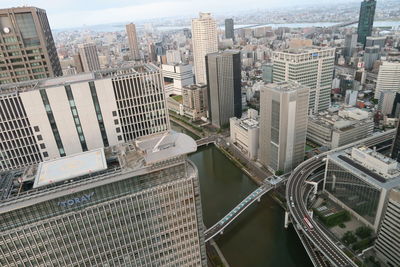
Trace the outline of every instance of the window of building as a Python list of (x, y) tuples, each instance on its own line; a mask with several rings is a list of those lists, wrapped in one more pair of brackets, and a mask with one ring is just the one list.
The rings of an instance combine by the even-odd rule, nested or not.
[(37, 135), (37, 139), (40, 141), (43, 140), (43, 139), (41, 135)]

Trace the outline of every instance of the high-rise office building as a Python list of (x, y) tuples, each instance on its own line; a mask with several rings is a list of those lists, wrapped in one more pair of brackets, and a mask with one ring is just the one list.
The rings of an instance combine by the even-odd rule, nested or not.
[(218, 127), (226, 127), (229, 123), (229, 118), (235, 116), (240, 119), (242, 112), (241, 80), (241, 66), (240, 51), (226, 50), (222, 52), (213, 53), (206, 55), (206, 67), (208, 91), (208, 101), (209, 115), (212, 124)]
[(192, 20), (192, 37), (193, 53), (194, 61), (195, 79), (196, 83), (206, 83), (206, 69), (205, 56), (210, 53), (218, 52), (218, 43), (217, 26), (216, 22), (212, 17), (210, 13), (200, 13), (198, 18)]
[(348, 58), (352, 56), (356, 48), (357, 44), (357, 34), (347, 34), (345, 37), (345, 41), (343, 54), (345, 58)]
[(366, 45), (364, 46), (369, 47), (378, 46), (380, 50), (381, 49), (385, 47), (385, 45), (387, 37), (385, 36), (377, 36), (375, 37), (369, 36), (367, 37), (366, 38)]
[(225, 19), (225, 37), (226, 39), (230, 39), (234, 40), (235, 39), (234, 32), (234, 22), (232, 18), (228, 18), (230, 19)]
[(380, 97), (380, 92), (385, 90), (389, 90), (400, 91), (400, 62), (396, 62), (384, 61), (380, 67), (379, 66), (379, 71), (377, 81), (374, 98), (379, 99)]
[(140, 56), (138, 44), (136, 28), (135, 24), (131, 23), (126, 25), (126, 30), (128, 38), (129, 45), (131, 54), (134, 60), (140, 60)]
[(361, 4), (359, 17), (357, 34), (358, 32), (358, 42), (363, 44), (364, 47), (366, 43), (366, 38), (367, 36), (371, 36), (372, 32), (373, 25), (374, 19), (375, 14), (376, 2), (375, 0), (364, 0)]
[(200, 192), (197, 167), (187, 159), (187, 154), (197, 150), (196, 142), (188, 136), (180, 133), (167, 134), (140, 138), (136, 141), (104, 149), (103, 148), (49, 161), (17, 171), (4, 172), (0, 174), (0, 266), (12, 266), (207, 266)]
[(86, 44), (82, 44), (78, 45), (79, 56), (81, 61), (82, 67), (84, 72), (89, 72), (97, 70), (101, 69), (100, 68), (100, 63), (97, 51), (96, 45), (93, 43), (84, 43)]
[(0, 9), (0, 80), (0, 84), (12, 83), (57, 76), (62, 76), (62, 71), (49, 24), (45, 10), (34, 7), (17, 7), (19, 8)]
[(273, 82), (289, 81), (290, 80), (298, 82), (310, 88), (309, 110), (314, 113), (316, 113), (328, 109), (330, 105), (330, 98), (334, 67), (335, 48), (311, 47), (312, 48), (291, 49), (281, 52), (274, 52), (272, 56), (274, 66), (273, 69)]
[(367, 70), (371, 70), (374, 66), (375, 62), (380, 58), (380, 50), (379, 46), (374, 46), (372, 47), (365, 47), (365, 50), (363, 58), (364, 62), (364, 68)]
[(93, 149), (114, 145), (148, 135), (164, 132), (170, 128), (161, 71), (153, 65), (140, 65), (133, 68), (127, 68), (78, 74), (73, 76), (62, 77), (0, 86), (0, 101), (6, 105), (0, 106), (0, 156), (0, 171), (17, 168), (47, 160), (70, 155)]
[(308, 114), (309, 88), (292, 81), (283, 82), (268, 84), (263, 88), (261, 88), (260, 97), (260, 138), (259, 142), (260, 148), (260, 162), (274, 171), (284, 171), (285, 173), (293, 169), (304, 160), (304, 152), (306, 141)]
[(398, 244), (400, 244), (400, 234), (399, 236), (400, 228), (400, 187), (391, 190), (389, 194), (387, 202), (384, 216), (379, 230), (378, 235), (374, 248), (378, 258), (389, 266), (400, 266), (400, 252), (398, 249)]

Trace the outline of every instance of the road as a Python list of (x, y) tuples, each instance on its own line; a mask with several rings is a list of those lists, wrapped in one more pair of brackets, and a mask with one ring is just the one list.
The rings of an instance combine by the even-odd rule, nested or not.
[[(305, 183), (309, 176), (320, 168), (325, 167), (325, 159), (329, 152), (330, 153), (349, 148), (358, 145), (365, 145), (370, 147), (387, 141), (393, 139), (394, 135), (394, 131), (393, 130), (374, 135), (370, 137), (348, 145), (335, 149), (331, 151), (314, 157), (302, 163), (293, 171), (288, 180), (286, 187), (286, 196), (288, 203), (288, 207), (295, 227), (299, 226), (305, 235), (317, 249), (319, 249), (328, 260), (335, 266), (356, 266), (352, 261), (335, 243), (316, 222), (311, 219), (308, 213), (304, 197), (306, 193), (305, 190)], [(304, 220), (307, 219), (308, 223)]]
[[(329, 259), (332, 264), (336, 266), (355, 266), (351, 259), (346, 256), (341, 249), (331, 242), (329, 238), (320, 230), (318, 225), (309, 217), (307, 209), (304, 202), (304, 196), (305, 190), (304, 185), (307, 178), (317, 169), (324, 166), (325, 162), (322, 160), (326, 157), (315, 157), (309, 160), (308, 160), (301, 165), (301, 168), (296, 168), (287, 182), (287, 195), (289, 195), (289, 209), (291, 214), (297, 225), (298, 225), (302, 228), (303, 232), (314, 245), (317, 248), (323, 253), (325, 257)], [(308, 218), (312, 227), (308, 226), (303, 218)]]

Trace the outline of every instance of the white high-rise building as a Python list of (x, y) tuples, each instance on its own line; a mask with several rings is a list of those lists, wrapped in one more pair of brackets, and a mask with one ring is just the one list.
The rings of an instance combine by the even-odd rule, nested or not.
[(374, 98), (379, 99), (380, 97), (380, 92), (384, 90), (391, 90), (400, 91), (400, 63), (396, 62), (384, 61), (382, 65), (380, 66), (378, 76), (375, 94)]
[(274, 52), (272, 56), (273, 64), (273, 82), (289, 81), (290, 80), (298, 82), (310, 88), (309, 110), (313, 113), (317, 113), (328, 109), (330, 105), (330, 98), (333, 75), (334, 66), (335, 48), (319, 47), (305, 47), (307, 48), (291, 49), (280, 52)]
[(260, 138), (259, 142), (260, 148), (260, 162), (272, 170), (287, 172), (293, 169), (304, 160), (304, 155), (307, 131), (307, 124), (308, 118), (307, 113), (309, 97), (309, 88), (292, 81), (269, 84), (262, 88), (260, 93)]
[(93, 43), (84, 43), (86, 44), (81, 44), (78, 46), (79, 54), (81, 62), (83, 69), (84, 72), (89, 72), (97, 70), (101, 69), (100, 68), (100, 64), (99, 57), (98, 57), (96, 45)]
[(170, 128), (161, 71), (153, 65), (140, 65), (133, 68), (127, 68), (79, 74), (78, 75), (0, 86), (0, 102), (5, 103), (0, 109), (0, 170), (6, 170), (34, 164), (43, 161), (122, 143), (144, 136), (165, 132)]
[(192, 20), (192, 37), (193, 53), (194, 61), (195, 77), (196, 83), (207, 83), (206, 74), (206, 69), (205, 56), (210, 53), (218, 52), (218, 44), (217, 23), (212, 17), (210, 13), (200, 13), (198, 18)]

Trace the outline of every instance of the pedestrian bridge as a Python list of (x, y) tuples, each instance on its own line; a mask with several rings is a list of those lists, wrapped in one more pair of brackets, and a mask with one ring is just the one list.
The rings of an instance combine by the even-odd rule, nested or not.
[(198, 147), (205, 145), (212, 144), (210, 143), (215, 143), (215, 142), (217, 138), (217, 136), (213, 135), (207, 137), (197, 140), (196, 139), (196, 143)]
[(265, 183), (250, 194), (225, 216), (219, 221), (211, 227), (205, 231), (205, 241), (208, 241), (220, 233), (222, 234), (224, 229), (231, 223), (244, 211), (256, 201), (260, 201), (261, 197), (275, 187), (271, 184)]

